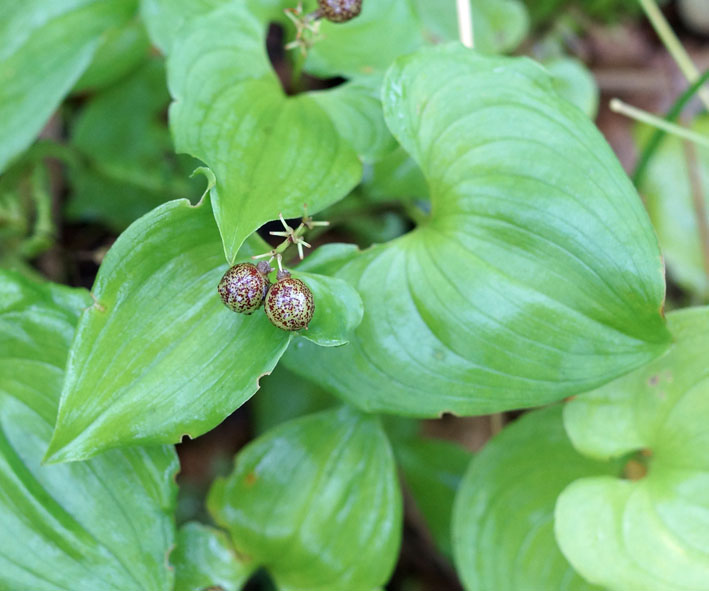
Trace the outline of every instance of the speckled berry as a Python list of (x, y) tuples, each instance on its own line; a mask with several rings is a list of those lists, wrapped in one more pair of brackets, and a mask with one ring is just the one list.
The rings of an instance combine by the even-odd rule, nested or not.
[(362, 6), (362, 0), (318, 0), (318, 4), (319, 8), (318, 12), (319, 16), (323, 17), (332, 22), (339, 23), (348, 21), (356, 17), (360, 14)]
[(265, 263), (259, 263), (259, 267), (249, 263), (240, 263), (230, 268), (222, 278), (218, 286), (218, 292), (224, 304), (232, 311), (249, 315), (259, 308), (269, 288), (267, 274), (270, 267)]
[(314, 302), (312, 292), (304, 282), (299, 279), (290, 277), (290, 273), (286, 271), (279, 271), (277, 282), (270, 286), (264, 302), (264, 309), (270, 321), (277, 327), (287, 331), (295, 331), (307, 328), (314, 314)]

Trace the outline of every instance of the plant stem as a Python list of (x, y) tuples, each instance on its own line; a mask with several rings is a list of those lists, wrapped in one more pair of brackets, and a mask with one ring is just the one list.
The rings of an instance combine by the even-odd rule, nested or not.
[[(655, 0), (639, 0), (641, 5), (657, 34), (668, 51), (687, 80), (691, 83), (695, 82), (700, 76), (699, 71), (675, 34), (659, 8)], [(699, 89), (698, 95), (708, 110), (709, 108), (709, 89)]]
[(650, 113), (627, 104), (616, 98), (610, 101), (610, 107), (612, 111), (616, 112), (663, 130), (668, 133), (690, 141), (705, 147), (709, 147), (709, 138), (684, 127), (667, 121)]
[(465, 47), (474, 48), (473, 18), (470, 0), (456, 0), (457, 4), (457, 9), (459, 32), (460, 41)]

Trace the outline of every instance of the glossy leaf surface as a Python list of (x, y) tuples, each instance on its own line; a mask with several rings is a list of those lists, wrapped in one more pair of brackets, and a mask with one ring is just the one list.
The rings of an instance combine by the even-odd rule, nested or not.
[(525, 415), (507, 427), (486, 446), (472, 461), (463, 479), (456, 499), (453, 516), (453, 540), (456, 564), (466, 590), (493, 589), (497, 591), (536, 591), (544, 589), (563, 591), (590, 591), (596, 588), (577, 575), (559, 550), (554, 537), (554, 508), (557, 497), (567, 484), (583, 476), (614, 473), (618, 466), (585, 458), (574, 449), (564, 431), (561, 407), (555, 406)]
[(668, 314), (668, 325), (676, 342), (670, 352), (655, 362), (593, 392), (578, 397), (568, 404), (564, 413), (565, 426), (575, 446), (584, 454), (597, 458), (618, 457), (632, 452), (643, 451), (634, 462), (647, 465), (635, 480), (621, 480), (609, 477), (587, 478), (576, 481), (561, 494), (556, 507), (556, 533), (561, 549), (577, 570), (589, 580), (613, 590), (650, 589), (661, 591), (697, 591), (709, 588), (709, 432), (706, 427), (709, 417), (709, 375), (706, 352), (709, 345), (709, 308), (694, 308)]
[(0, 37), (3, 41), (0, 47), (0, 122), (0, 171), (4, 169), (10, 160), (32, 142), (58, 105), (89, 65), (105, 31), (127, 20), (136, 11), (136, 3), (128, 0), (29, 0), (20, 2), (5, 2), (0, 16)]
[(210, 492), (208, 506), (216, 521), (228, 530), (238, 551), (256, 564), (264, 566), (275, 580), (279, 589), (313, 591), (340, 589), (370, 590), (386, 582), (397, 558), (401, 531), (401, 501), (392, 451), (377, 418), (359, 414), (346, 406), (284, 423), (253, 441), (237, 455), (234, 472), (228, 477), (217, 481)]
[(385, 119), (396, 137), (420, 165), (428, 182), (432, 200), (431, 218), (402, 238), (363, 252), (337, 267), (336, 275), (358, 288), (366, 312), (349, 345), (325, 352), (301, 342), (286, 355), (291, 370), (315, 372), (328, 387), (353, 404), (367, 410), (433, 417), (444, 411), (472, 414), (536, 405), (590, 389), (651, 360), (666, 349), (669, 338), (661, 312), (664, 298), (663, 267), (654, 234), (638, 196), (605, 141), (582, 113), (557, 95), (543, 68), (525, 59), (482, 57), (455, 44), (423, 51), (400, 60), (390, 71), (384, 86)]
[(238, 558), (224, 532), (195, 522), (190, 522), (180, 528), (177, 538), (177, 546), (169, 558), (175, 569), (175, 591), (202, 591), (211, 587), (218, 587), (223, 591), (239, 591), (247, 581), (252, 571), (251, 567)]
[[(361, 165), (355, 149), (339, 132), (349, 135), (353, 128), (335, 124), (320, 103), (324, 100), (307, 94), (286, 97), (268, 59), (264, 38), (269, 15), (283, 15), (278, 8), (257, 18), (249, 9), (248, 3), (234, 3), (192, 20), (168, 59), (169, 80), (174, 102), (170, 110), (170, 120), (177, 148), (204, 161), (216, 174), (217, 184), (212, 193), (215, 215), (222, 237), (227, 260), (232, 261), (244, 240), (261, 225), (282, 213), (286, 218), (302, 215), (306, 202), (310, 213), (314, 213), (345, 196), (361, 177)], [(363, 131), (359, 130), (352, 142), (361, 145)], [(369, 105), (360, 121), (371, 121)], [(369, 97), (371, 91), (361, 89)], [(356, 100), (349, 106), (356, 109)]]
[[(209, 203), (206, 199), (194, 208), (186, 199), (169, 202), (136, 221), (117, 240), (102, 263), (92, 292), (97, 302), (82, 315), (71, 351), (57, 425), (48, 456), (53, 461), (80, 460), (117, 445), (179, 441), (185, 433), (193, 437), (210, 430), (257, 391), (259, 377), (272, 370), (291, 337), (273, 326), (261, 310), (249, 317), (231, 312), (222, 303), (215, 288), (227, 268)], [(246, 259), (264, 244), (254, 238), (240, 251), (240, 259)]]
[[(412, 52), (424, 45), (458, 40), (457, 14), (455, 2), (442, 2), (427, 0), (404, 0), (396, 1), (363, 2), (361, 15), (347, 23), (339, 24), (324, 22), (320, 26), (321, 38), (308, 53), (305, 69), (322, 77), (343, 75), (354, 78), (381, 77), (395, 59)], [(513, 49), (521, 42), (527, 32), (528, 21), (524, 5), (517, 0), (471, 0), (471, 6), (474, 16), (474, 32), (476, 48), (487, 53), (502, 52)]]
[[(641, 181), (639, 189), (645, 198), (649, 214), (657, 233), (670, 275), (678, 284), (705, 299), (709, 294), (709, 281), (707, 273), (709, 262), (705, 262), (698, 220), (697, 205), (694, 200), (690, 180), (690, 168), (691, 154), (681, 140), (666, 136), (652, 159)], [(709, 217), (709, 193), (706, 189), (709, 185), (709, 149), (696, 145), (696, 171), (699, 184), (703, 189), (703, 215)], [(709, 136), (709, 116), (704, 115), (695, 120), (692, 126), (696, 132)], [(637, 134), (640, 145), (644, 145), (653, 130), (641, 128)]]
[(315, 303), (315, 311), (308, 329), (299, 331), (299, 335), (308, 340), (325, 347), (340, 346), (348, 343), (351, 334), (361, 322), (363, 314), (363, 306), (361, 298), (356, 290), (344, 280), (334, 277), (306, 272), (310, 265), (307, 259), (293, 273), (294, 277), (301, 279), (312, 291)]
[(80, 311), (92, 303), (87, 292), (46, 284), (34, 284), (14, 274), (0, 271), (0, 532), (0, 588), (9, 590), (58, 591), (69, 589), (73, 591), (171, 591), (173, 576), (167, 565), (167, 554), (175, 539), (173, 518), (178, 462), (172, 447), (138, 448), (110, 452), (89, 462), (58, 466), (44, 466), (40, 463), (52, 432), (70, 343)]

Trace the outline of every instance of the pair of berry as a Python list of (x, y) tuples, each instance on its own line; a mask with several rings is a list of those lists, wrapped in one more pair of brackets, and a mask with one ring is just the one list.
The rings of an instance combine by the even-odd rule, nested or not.
[(263, 302), (266, 315), (274, 326), (287, 331), (296, 331), (307, 327), (313, 316), (314, 310), (314, 302), (312, 292), (304, 282), (291, 276), (288, 271), (279, 269), (275, 285), (270, 283), (268, 275), (272, 270), (268, 263), (260, 262), (257, 266), (250, 263), (240, 263), (230, 268), (222, 278), (218, 286), (218, 292), (224, 304), (232, 311), (249, 315), (259, 308)]

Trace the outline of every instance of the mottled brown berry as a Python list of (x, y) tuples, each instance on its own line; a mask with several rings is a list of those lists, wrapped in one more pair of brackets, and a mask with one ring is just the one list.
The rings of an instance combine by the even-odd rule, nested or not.
[(314, 314), (314, 302), (312, 292), (304, 282), (299, 279), (291, 277), (287, 270), (278, 273), (278, 281), (270, 286), (264, 302), (264, 309), (270, 321), (277, 327), (287, 331), (295, 331), (307, 328)]
[(360, 14), (362, 6), (362, 0), (318, 0), (318, 15), (328, 20), (336, 23), (340, 23), (348, 21), (356, 17)]
[(269, 288), (269, 282), (267, 276), (269, 266), (262, 267), (262, 262), (258, 267), (250, 263), (240, 263), (230, 268), (222, 278), (218, 286), (218, 292), (224, 304), (232, 311), (249, 315), (259, 308)]

